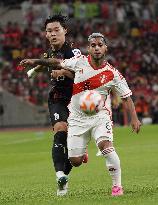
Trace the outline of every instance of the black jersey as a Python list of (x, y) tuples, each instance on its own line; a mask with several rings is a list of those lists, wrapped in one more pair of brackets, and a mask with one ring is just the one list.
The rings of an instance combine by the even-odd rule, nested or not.
[[(73, 81), (73, 80), (65, 76), (62, 76), (56, 79), (52, 78), (51, 79), (51, 75), (50, 75), (51, 81), (51, 89), (49, 94), (49, 98), (51, 98), (52, 102), (56, 102), (60, 101), (64, 102), (68, 104), (70, 101), (72, 95)], [(54, 51), (51, 49), (48, 50), (45, 57), (47, 58), (56, 57), (54, 58), (64, 59), (68, 59), (74, 56), (73, 50), (70, 45), (65, 42), (63, 46), (59, 50), (55, 51)], [(52, 68), (50, 67), (48, 67), (48, 70), (49, 74), (51, 74)]]

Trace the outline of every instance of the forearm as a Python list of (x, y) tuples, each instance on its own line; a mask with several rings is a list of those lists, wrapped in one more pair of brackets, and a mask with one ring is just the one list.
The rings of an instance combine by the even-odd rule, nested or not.
[(38, 73), (39, 72), (43, 72), (46, 68), (47, 67), (40, 65), (36, 65), (38, 66), (34, 67), (34, 71)]
[(52, 70), (51, 76), (54, 78), (58, 78), (60, 76), (65, 76), (71, 79), (74, 79), (75, 75), (75, 73), (73, 71), (67, 70), (63, 68), (60, 70)]
[(28, 71), (27, 72), (28, 77), (30, 78), (35, 77), (37, 73), (42, 72), (44, 71), (46, 67), (44, 66), (39, 65), (33, 68)]
[(46, 59), (33, 59), (35, 67), (36, 65), (45, 66), (60, 66), (61, 60), (59, 59), (53, 58), (50, 58)]
[(139, 121), (136, 113), (134, 104), (131, 98), (132, 97), (126, 97), (128, 98), (124, 98), (122, 99), (124, 104), (128, 110), (130, 114), (131, 120), (132, 131), (137, 132), (135, 133), (139, 133), (141, 124), (141, 122)]
[(132, 99), (130, 98), (132, 97), (126, 97), (128, 98), (123, 98), (122, 100), (128, 111), (130, 115), (132, 121), (133, 120), (137, 120), (138, 119), (134, 104)]
[(63, 70), (63, 75), (71, 79), (74, 79), (75, 75), (75, 73), (65, 69), (61, 69)]

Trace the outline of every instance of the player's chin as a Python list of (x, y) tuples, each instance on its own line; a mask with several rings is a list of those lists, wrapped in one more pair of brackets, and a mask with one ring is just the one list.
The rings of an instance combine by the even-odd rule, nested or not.
[(99, 59), (103, 56), (100, 54), (95, 54), (94, 57), (94, 59), (98, 60)]
[(61, 41), (55, 40), (51, 40), (51, 44), (54, 45), (58, 45), (60, 42)]

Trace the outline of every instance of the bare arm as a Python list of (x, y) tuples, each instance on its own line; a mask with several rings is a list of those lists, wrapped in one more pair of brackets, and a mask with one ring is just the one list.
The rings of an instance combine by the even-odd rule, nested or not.
[(118, 96), (114, 88), (111, 90), (112, 96), (112, 106), (115, 110), (116, 109), (118, 108), (120, 103), (119, 100)]
[(126, 97), (128, 98), (123, 98), (122, 100), (125, 105), (128, 109), (129, 113), (130, 113), (131, 121), (132, 130), (137, 133), (140, 131), (141, 122), (139, 121), (136, 113), (134, 104), (132, 99), (130, 98), (132, 97)]
[(35, 75), (39, 72), (41, 72), (45, 71), (45, 68), (46, 70), (48, 66), (51, 66), (57, 69), (60, 69), (61, 68), (60, 64), (61, 60), (53, 58), (48, 58), (50, 59), (25, 59), (20, 62), (20, 65), (25, 66), (29, 65), (30, 66), (37, 66), (31, 69), (27, 72), (28, 77), (31, 78), (35, 76), (37, 76)]
[(75, 75), (76, 74), (72, 71), (64, 69), (60, 69), (62, 70), (52, 70), (51, 76), (54, 78), (58, 78), (60, 76), (66, 76), (71, 79), (74, 79)]
[(30, 78), (35, 77), (37, 73), (42, 72), (47, 68), (44, 66), (39, 65), (33, 68), (28, 71), (27, 72), (28, 77)]
[(34, 67), (34, 71), (38, 73), (39, 72), (43, 72), (43, 71), (46, 67), (40, 65), (36, 65), (38, 66)]
[(24, 66), (28, 65), (33, 66), (39, 66), (37, 65), (44, 66), (60, 66), (60, 64), (61, 60), (59, 59), (53, 58), (49, 58), (47, 59), (25, 59), (20, 62), (20, 65)]

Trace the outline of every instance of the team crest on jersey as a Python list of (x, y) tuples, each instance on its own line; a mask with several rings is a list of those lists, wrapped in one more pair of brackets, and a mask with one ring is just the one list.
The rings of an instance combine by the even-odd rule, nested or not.
[(81, 51), (78, 49), (73, 49), (72, 51), (75, 57), (76, 56), (80, 56), (81, 55)]
[(107, 76), (105, 75), (101, 75), (100, 78), (102, 84), (104, 84), (106, 82), (107, 78)]

